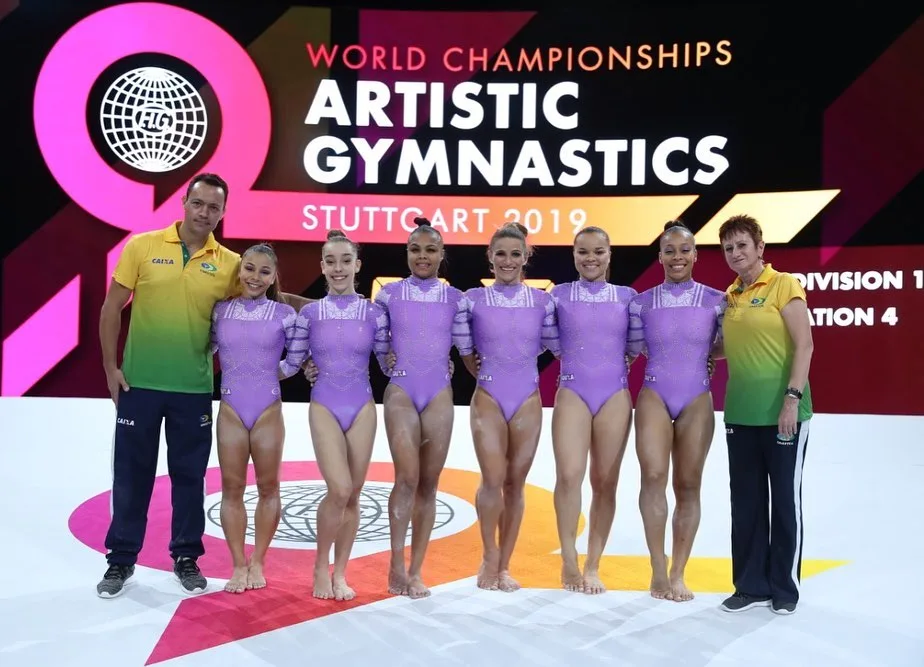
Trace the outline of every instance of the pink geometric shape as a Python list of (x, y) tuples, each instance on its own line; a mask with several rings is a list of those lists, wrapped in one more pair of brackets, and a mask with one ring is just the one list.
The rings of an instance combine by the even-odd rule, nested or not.
[[(269, 100), (261, 75), (243, 47), (216, 24), (188, 10), (157, 3), (133, 3), (103, 9), (72, 26), (51, 49), (38, 76), (34, 97), (34, 125), (40, 150), (56, 181), (78, 206), (100, 220), (134, 234), (164, 227), (176, 219), (176, 200), (172, 196), (155, 208), (153, 187), (125, 177), (108, 165), (94, 147), (87, 124), (86, 107), (92, 85), (105, 69), (125, 56), (148, 52), (171, 55), (193, 66), (207, 79), (221, 108), (222, 132), (215, 151), (201, 171), (220, 172), (240, 198), (255, 182), (267, 155), (271, 131)], [(127, 237), (110, 251), (107, 260), (107, 285)]]
[[(351, 559), (351, 582), (360, 594), (351, 602), (322, 601), (301, 592), (310, 589), (313, 555), (310, 551), (270, 546), (268, 554), (274, 575), (287, 584), (250, 592), (242, 596), (234, 596), (218, 591), (182, 600), (145, 664), (151, 665), (326, 616), (383, 599), (389, 596), (380, 584), (390, 555), (385, 551)], [(156, 478), (148, 518), (146, 541), (137, 559), (140, 566), (170, 572), (173, 565), (169, 552), (171, 513), (170, 479), (167, 475)], [(111, 493), (107, 491), (85, 501), (70, 516), (68, 524), (73, 535), (82, 543), (100, 553), (106, 553), (105, 538), (109, 526)], [(226, 576), (233, 564), (224, 540), (205, 533), (203, 540), (207, 553), (197, 562), (208, 577)], [(322, 480), (315, 461), (284, 462), (280, 470), (280, 480), (285, 482)], [(390, 463), (372, 462), (367, 475), (369, 481), (394, 482), (394, 469)], [(205, 474), (206, 494), (212, 494), (221, 491), (221, 470), (213, 466)], [(256, 484), (253, 468), (248, 468), (247, 485)]]
[(19, 4), (19, 0), (0, 0), (0, 20), (2, 20), (10, 13), (17, 8)]
[(202, 171), (218, 172), (227, 180), (233, 193), (243, 193), (253, 185), (263, 166), (269, 148), (271, 121), (268, 95), (258, 69), (242, 46), (218, 25), (188, 10), (157, 3), (131, 3), (103, 9), (72, 26), (50, 50), (37, 79), (34, 97), (34, 123), (39, 148), (55, 180), (76, 204), (98, 219), (134, 234), (166, 226), (176, 218), (176, 199), (171, 197), (158, 207), (154, 206), (154, 187), (123, 176), (106, 163), (94, 147), (87, 123), (87, 105), (92, 85), (106, 68), (126, 56), (148, 52), (170, 55), (196, 68), (210, 84), (221, 108), (222, 132), (216, 149)]
[(3, 341), (3, 355), (2, 380), (0, 384), (0, 396), (22, 396), (79, 344), (80, 275), (79, 274), (63, 288), (9, 336)]
[(830, 105), (824, 115), (823, 156), (823, 185), (842, 189), (842, 195), (826, 214), (822, 231), (821, 264), (827, 264), (846, 242), (924, 169), (924, 135), (919, 126), (924, 109), (924, 77), (921, 66), (924, 61), (924, 16), (909, 28)]

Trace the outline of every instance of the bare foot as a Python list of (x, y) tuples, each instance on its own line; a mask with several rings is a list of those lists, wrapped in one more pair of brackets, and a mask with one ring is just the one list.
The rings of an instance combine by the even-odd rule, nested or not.
[(248, 569), (247, 580), (247, 589), (260, 589), (266, 587), (266, 581), (263, 572), (262, 563), (251, 562)]
[(399, 565), (393, 558), (389, 572), (388, 579), (388, 592), (393, 595), (408, 595), (408, 578), (404, 566), (403, 555)]
[(584, 582), (579, 569), (576, 565), (570, 565), (566, 563), (562, 567), (561, 579), (563, 588), (568, 591), (575, 592), (583, 592), (584, 588)]
[(686, 586), (682, 575), (678, 576), (672, 576), (670, 580), (671, 598), (674, 601), (680, 602), (692, 600), (694, 596), (693, 592)]
[(244, 592), (247, 587), (247, 574), (248, 570), (247, 566), (242, 566), (240, 567), (235, 567), (233, 570), (232, 576), (223, 589), (227, 592), (238, 594)]
[(669, 579), (663, 575), (659, 576), (653, 574), (650, 586), (650, 595), (656, 599), (671, 600), (671, 591)]
[(354, 590), (348, 586), (344, 576), (335, 576), (333, 579), (332, 588), (335, 599), (339, 601), (348, 601), (354, 599), (356, 595)]
[(427, 586), (424, 584), (419, 576), (413, 576), (409, 578), (407, 586), (407, 593), (411, 599), (418, 599), (430, 596), (430, 592)]
[(510, 575), (509, 571), (505, 570), (499, 573), (498, 582), (498, 589), (504, 592), (513, 592), (520, 589), (520, 584), (514, 579)]
[(606, 588), (599, 576), (597, 570), (585, 570), (583, 578), (583, 589), (586, 594), (601, 594), (606, 592)]
[(332, 582), (328, 566), (324, 565), (323, 567), (315, 567), (314, 576), (313, 597), (320, 599), (333, 599), (334, 595), (332, 587)]
[(498, 564), (499, 554), (494, 557), (485, 557), (479, 571), (477, 578), (477, 586), (482, 589), (489, 590), (498, 590)]

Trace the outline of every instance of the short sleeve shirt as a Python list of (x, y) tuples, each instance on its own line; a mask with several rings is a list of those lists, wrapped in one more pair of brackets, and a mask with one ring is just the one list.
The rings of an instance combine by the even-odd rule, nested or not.
[[(751, 286), (744, 286), (739, 277), (726, 291), (728, 304), (723, 321), (724, 346), (729, 376), (726, 393), (724, 418), (726, 423), (742, 425), (773, 425), (777, 423), (789, 381), (795, 347), (780, 311), (793, 299), (806, 300), (805, 290), (792, 274), (775, 271), (768, 263), (756, 281)], [(805, 421), (811, 418), (813, 409), (810, 387), (807, 382), (799, 406), (798, 421)]]
[(123, 359), (122, 369), (129, 386), (182, 393), (211, 393), (213, 389), (213, 362), (209, 344), (211, 315), (215, 303), (234, 292), (241, 256), (223, 246), (211, 234), (202, 249), (190, 257), (178, 234), (178, 222), (164, 229), (135, 235), (126, 244), (112, 278), (133, 292), (130, 324)]

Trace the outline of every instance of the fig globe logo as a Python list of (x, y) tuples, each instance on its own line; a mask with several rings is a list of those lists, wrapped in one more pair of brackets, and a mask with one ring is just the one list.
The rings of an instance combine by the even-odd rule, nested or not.
[[(280, 482), (280, 522), (269, 546), (284, 549), (315, 550), (317, 541), (317, 514), (320, 503), (328, 491), (324, 481), (298, 480)], [(359, 497), (360, 520), (352, 552), (353, 556), (364, 556), (378, 553), (390, 547), (390, 531), (388, 517), (388, 500), (394, 483), (386, 482), (366, 481)], [(438, 491), (431, 539), (435, 540), (452, 535), (476, 523), (477, 519), (474, 506), (458, 496)], [(219, 540), (224, 540), (221, 523), (221, 492), (205, 496), (206, 520), (205, 532)], [(248, 519), (245, 535), (246, 544), (255, 544), (255, 515), (260, 492), (255, 484), (245, 487), (244, 504)], [(412, 535), (412, 526), (408, 526), (408, 535)]]
[(100, 125), (105, 142), (116, 156), (131, 167), (150, 173), (169, 172), (185, 165), (196, 156), (204, 144), (208, 128), (207, 110), (202, 97), (189, 81), (172, 71), (159, 67), (142, 67), (128, 71), (117, 78), (104, 93), (100, 108)]

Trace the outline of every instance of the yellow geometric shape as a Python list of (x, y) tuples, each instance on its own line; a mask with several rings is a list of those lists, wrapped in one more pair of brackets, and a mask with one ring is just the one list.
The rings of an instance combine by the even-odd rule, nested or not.
[[(511, 560), (511, 574), (524, 588), (561, 589), (561, 556), (555, 552), (560, 548), (557, 531), (553, 494), (550, 490), (527, 483), (524, 495), (525, 511), (515, 550)], [(432, 542), (427, 561), (428, 583), (436, 585), (475, 575), (481, 562), (481, 542), (477, 522), (460, 532)], [(601, 558), (599, 576), (609, 590), (649, 591), (651, 574), (649, 557), (637, 555), (606, 555)], [(733, 592), (731, 558), (690, 557), (685, 574), (685, 582), (694, 593), (729, 593)], [(446, 468), (440, 480), (439, 489), (475, 504), (475, 495), (481, 479), (477, 472)], [(802, 559), (802, 579), (848, 564), (845, 560)], [(583, 512), (579, 517), (576, 534), (580, 535), (588, 526)], [(585, 557), (581, 556), (578, 563), (583, 567)], [(616, 521), (621, 520), (617, 512)]]
[(673, 195), (671, 196), (649, 196), (623, 197), (607, 199), (608, 209), (606, 218), (599, 221), (596, 225), (607, 232), (612, 246), (648, 246), (658, 238), (663, 231), (665, 223), (676, 219), (698, 199), (698, 195)]
[[(399, 277), (377, 277), (372, 281), (371, 292), (369, 298), (370, 300), (374, 300), (377, 293), (386, 285), (390, 283), (397, 282), (405, 278)], [(443, 278), (438, 279), (444, 284), (449, 284), (447, 280)]]
[[(609, 590), (649, 591), (651, 576), (649, 556), (605, 555), (601, 559), (599, 573), (601, 580)], [(733, 593), (731, 558), (690, 557), (685, 572), (685, 583), (695, 593)], [(542, 558), (534, 556), (528, 560), (528, 569), (518, 558), (520, 548), (519, 543), (512, 564), (512, 573), (520, 584), (529, 588), (560, 588), (561, 557), (557, 554), (548, 554)], [(845, 560), (802, 560), (802, 579), (848, 564)], [(581, 555), (578, 560), (582, 568), (586, 557)]]
[(837, 189), (825, 190), (737, 194), (711, 218), (707, 224), (695, 234), (696, 245), (720, 245), (718, 234), (720, 226), (732, 216), (744, 214), (755, 218), (761, 226), (765, 243), (787, 243), (814, 219), (817, 214), (841, 192)]
[[(522, 282), (527, 285), (542, 290), (549, 292), (556, 285), (550, 279), (524, 279)], [(486, 287), (494, 284), (495, 280), (494, 278), (483, 278), (481, 281), (482, 285)]]
[[(530, 588), (561, 588), (561, 556), (555, 552), (560, 548), (555, 521), (553, 494), (549, 490), (528, 484), (525, 491), (526, 510), (517, 545), (511, 561), (511, 574), (522, 586)], [(630, 555), (610, 556), (601, 557), (599, 574), (606, 588), (614, 590), (648, 591), (650, 586), (651, 573), (649, 557)], [(733, 593), (731, 558), (691, 557), (686, 567), (685, 582), (694, 593)], [(802, 577), (806, 578), (843, 565), (848, 561), (834, 560), (802, 560)], [(587, 524), (582, 512), (576, 534), (580, 536)], [(582, 567), (585, 557), (580, 557), (579, 561)]]

